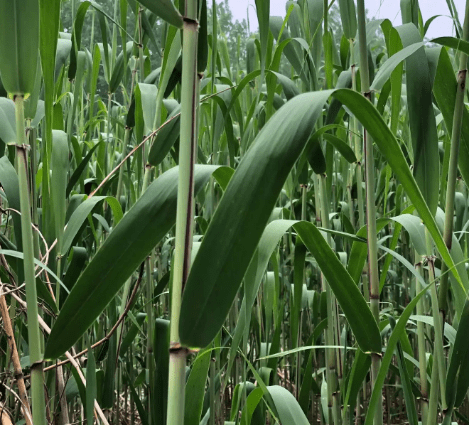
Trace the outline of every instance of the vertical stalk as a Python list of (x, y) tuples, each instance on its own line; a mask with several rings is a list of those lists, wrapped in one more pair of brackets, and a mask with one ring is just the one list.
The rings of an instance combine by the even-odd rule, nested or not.
[[(357, 135), (358, 130), (357, 125), (357, 119), (353, 115), (352, 120), (352, 128), (353, 134), (352, 138), (354, 147), (355, 154), (357, 159), (356, 168), (357, 200), (358, 205), (359, 221), (359, 228), (363, 226), (365, 222), (364, 215), (364, 208), (362, 188), (362, 172), (361, 159), (362, 157), (361, 146), (359, 138)], [(350, 43), (351, 65), (352, 85), (352, 89), (356, 91), (356, 67), (354, 53), (354, 42), (351, 38)]]
[(431, 375), (431, 387), (429, 399), (428, 418), (426, 425), (433, 425), (437, 424), (437, 419), (438, 397), (438, 388), (439, 382), (438, 371), (436, 365), (436, 349), (434, 349), (433, 364)]
[(196, 109), (198, 100), (197, 85), (197, 40), (198, 36), (197, 5), (196, 0), (185, 0), (185, 15), (183, 27), (183, 53), (181, 99), (181, 117), (179, 163), (178, 190), (175, 243), (174, 263), (171, 302), (169, 379), (167, 421), (167, 425), (184, 425), (185, 379), (185, 372), (187, 349), (181, 346), (179, 332), (179, 322), (182, 294), (189, 271), (191, 256), (194, 192), (194, 167), (197, 135)]
[[(301, 184), (301, 220), (306, 222), (307, 218), (307, 194), (308, 184)], [(296, 355), (295, 365), (296, 364), (296, 394), (297, 400), (300, 394), (301, 382), (301, 374), (300, 351)], [(300, 347), (302, 342), (302, 309), (299, 310), (300, 316), (298, 324), (297, 335), (297, 339), (295, 347)], [(305, 273), (306, 271), (304, 266), (303, 271), (302, 286), (305, 281)], [(266, 341), (268, 341), (268, 338), (266, 334)], [(268, 348), (267, 349), (267, 353), (269, 353)]]
[[(420, 321), (417, 322), (418, 346), (419, 367), (420, 375), (420, 384), (421, 396), (420, 400), (421, 410), (421, 419), (423, 424), (427, 423), (429, 399), (428, 398), (428, 386), (426, 364), (426, 352), (424, 328), (424, 323)], [(415, 267), (420, 274), (422, 275), (423, 266), (421, 257), (415, 251)], [(417, 315), (424, 315), (424, 303), (422, 298), (418, 301), (417, 308)], [(415, 281), (417, 293), (421, 291), (422, 287), (418, 279)]]
[[(435, 283), (430, 287), (433, 322), (434, 324), (434, 338), (435, 342), (434, 347), (434, 354), (433, 369), (437, 367), (441, 398), (441, 406), (443, 411), (447, 410), (446, 395), (446, 369), (443, 344), (443, 327), (444, 325), (441, 320), (441, 315), (439, 314), (438, 303), (438, 297)], [(429, 255), (428, 259), (429, 279), (430, 283), (435, 281), (434, 258), (432, 255), (432, 246), (431, 237), (427, 229), (425, 234), (426, 240), (427, 251)]]
[(145, 265), (146, 280), (147, 300), (146, 310), (147, 316), (147, 356), (146, 360), (149, 373), (149, 384), (147, 402), (148, 400), (148, 417), (149, 423), (152, 423), (153, 409), (155, 386), (155, 368), (156, 368), (154, 348), (155, 330), (155, 321), (152, 301), (153, 297), (154, 288), (152, 272), (153, 268), (152, 254), (146, 258)]
[[(365, 169), (366, 193), (366, 207), (367, 237), (369, 268), (370, 309), (377, 322), (379, 321), (379, 301), (380, 295), (377, 250), (376, 210), (375, 199), (375, 192), (374, 169), (373, 146), (372, 139), (368, 136), (368, 132), (364, 129), (364, 147)], [(361, 80), (361, 89), (365, 97), (370, 100), (371, 96), (370, 90), (366, 34), (365, 21), (365, 13), (364, 0), (358, 0), (357, 4), (358, 8), (358, 25), (360, 58)], [(381, 353), (372, 353), (372, 360), (371, 374), (373, 386), (375, 384), (380, 367), (381, 359)], [(380, 425), (383, 423), (382, 405), (381, 399), (378, 406), (370, 406), (375, 410), (374, 425)]]
[[(444, 232), (443, 238), (449, 251), (452, 246), (454, 211), (454, 204), (456, 187), (459, 151), (460, 146), (461, 130), (462, 121), (466, 88), (466, 84), (468, 56), (462, 53), (460, 56), (460, 60), (454, 111), (449, 163), (446, 193)], [(449, 287), (449, 273), (445, 273), (449, 268), (443, 263), (439, 295), (439, 308), (443, 326), (446, 320), (447, 302), (447, 295)], [(469, 36), (469, 2), (467, 0), (466, 7), (463, 31), (463, 39), (468, 42)]]
[(36, 425), (46, 425), (44, 388), (43, 361), (42, 357), (40, 332), (38, 320), (38, 310), (34, 264), (34, 247), (33, 240), (29, 190), (27, 151), (28, 145), (25, 136), (24, 103), (24, 99), (23, 95), (16, 95), (14, 99), (15, 106), (17, 141), (16, 153), (20, 198), (21, 220), (22, 237), (24, 261), (24, 272), (25, 278), (28, 324), (28, 334), (31, 370), (31, 390), (33, 417), (33, 423)]
[[(337, 400), (339, 393), (337, 392), (338, 380), (337, 360), (335, 354), (335, 348), (326, 348), (327, 362), (327, 379), (328, 395), (329, 417), (329, 423), (339, 424), (340, 418), (340, 405)], [(336, 300), (332, 291), (328, 283), (323, 279), (325, 283), (327, 306), (327, 318), (328, 324), (326, 332), (326, 344), (329, 346), (335, 346), (335, 335), (338, 331), (337, 327), (336, 312)], [(326, 186), (326, 174), (320, 177), (320, 189), (322, 226), (329, 229), (329, 213)], [(328, 244), (331, 244), (331, 237), (329, 233), (327, 235)]]
[[(37, 162), (36, 143), (36, 129), (32, 128), (28, 128), (28, 134), (29, 142), (31, 149), (31, 180), (31, 195), (32, 217), (32, 222), (37, 226), (39, 225), (38, 221), (37, 202), (36, 177)], [(39, 258), (39, 236), (37, 232), (33, 232), (34, 250), (34, 255)]]
[[(118, 202), (120, 202), (121, 196), (123, 192), (123, 180), (124, 168), (126, 164), (124, 164), (120, 167), (119, 172), (118, 179), (118, 183), (116, 195)], [(127, 126), (126, 126), (125, 130), (124, 139), (122, 147), (122, 157), (124, 158), (126, 154), (128, 144), (130, 139), (130, 135), (133, 129)]]

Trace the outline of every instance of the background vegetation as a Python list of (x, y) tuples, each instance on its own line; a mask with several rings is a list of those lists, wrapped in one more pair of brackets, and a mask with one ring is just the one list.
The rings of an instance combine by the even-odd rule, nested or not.
[(160, 425), (235, 424), (435, 424), (468, 423), (468, 225), (468, 0), (464, 19), (458, 17), (452, 0), (447, 1), (455, 29), (448, 36), (430, 40), (425, 37), (436, 16), (424, 23), (417, 0), (401, 0), (402, 25), (394, 27), (389, 20), (367, 20), (363, 0), (287, 0), (285, 17), (269, 16), (269, 0), (255, 0), (259, 31), (249, 35), (246, 22), (234, 22), (226, 1), (121, 0), (117, 1), (0, 0), (0, 263), (0, 420), (2, 424), (100, 423)]

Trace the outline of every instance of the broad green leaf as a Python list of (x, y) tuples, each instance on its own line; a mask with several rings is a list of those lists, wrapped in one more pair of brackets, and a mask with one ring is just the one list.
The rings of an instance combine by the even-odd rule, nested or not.
[[(9, 208), (12, 208), (20, 212), (20, 200), (18, 176), (15, 169), (6, 156), (0, 157), (0, 182), (3, 188), (3, 190), (7, 198)], [(14, 225), (15, 242), (17, 250), (22, 251), (22, 241), (21, 218), (19, 214), (13, 214), (12, 218)], [(4, 98), (0, 98), (0, 106), (1, 104)]]
[(369, 372), (371, 363), (371, 356), (364, 353), (360, 350), (357, 350), (355, 356), (353, 364), (351, 368), (351, 372), (347, 378), (347, 388), (345, 397), (344, 401), (345, 405), (351, 405), (352, 409), (356, 403), (357, 395), (362, 388), (364, 380)]
[(327, 168), (326, 161), (320, 142), (320, 138), (313, 136), (311, 138), (306, 148), (306, 155), (307, 159), (315, 174), (321, 175), (325, 173)]
[(68, 79), (74, 79), (76, 71), (77, 63), (77, 56), (78, 52), (81, 48), (81, 43), (82, 31), (86, 14), (91, 3), (90, 1), (82, 1), (78, 9), (75, 16), (75, 20), (73, 24), (72, 41), (72, 48), (70, 54), (70, 63), (68, 71)]
[(42, 86), (42, 77), (41, 64), (38, 59), (37, 64), (36, 80), (35, 81), (34, 88), (30, 94), (30, 96), (25, 100), (24, 105), (24, 115), (26, 120), (32, 120), (35, 118), (38, 106), (40, 93)]
[[(74, 286), (66, 300), (54, 325), (46, 345), (45, 358), (57, 358), (78, 340), (114, 297), (124, 283), (138, 267), (152, 249), (174, 224), (177, 193), (177, 166), (166, 172), (153, 182), (106, 239)], [(195, 184), (196, 192), (200, 190), (218, 166), (200, 166), (195, 167)]]
[(98, 142), (91, 148), (83, 159), (78, 163), (79, 158), (75, 158), (76, 160), (77, 166), (74, 171), (67, 185), (66, 192), (66, 196), (68, 197), (73, 188), (82, 175), (90, 161), (95, 150), (99, 147), (100, 143), (105, 143), (103, 142)]
[(326, 133), (321, 137), (325, 140), (334, 147), (335, 147), (338, 152), (351, 164), (357, 162), (356, 156), (354, 152), (345, 141), (332, 134)]
[[(238, 167), (211, 222), (190, 273), (183, 297), (180, 324), (180, 334), (183, 343), (191, 347), (206, 346), (218, 332), (228, 312), (287, 175), (308, 139), (327, 99), (332, 94), (350, 109), (367, 129), (403, 185), (434, 239), (443, 258), (459, 281), (458, 274), (453, 268), (452, 260), (426, 203), (409, 169), (400, 147), (374, 106), (357, 93), (347, 89), (338, 89), (332, 91), (314, 92), (296, 96), (284, 105), (263, 128)], [(190, 308), (193, 303), (201, 307), (197, 309)], [(224, 282), (223, 287), (218, 282)]]
[(377, 73), (374, 80), (371, 85), (371, 90), (381, 90), (386, 81), (390, 78), (390, 76), (394, 70), (401, 62), (414, 53), (423, 46), (423, 42), (419, 42), (410, 45), (391, 56), (386, 62), (382, 64)]
[[(266, 124), (239, 165), (210, 224), (190, 272), (183, 297), (180, 324), (180, 335), (183, 343), (192, 347), (202, 347), (208, 345), (219, 330), (226, 316), (276, 201), (277, 197), (292, 166), (306, 142), (321, 111), (321, 107), (314, 108), (311, 102), (311, 94), (304, 94), (295, 97), (285, 104)], [(328, 97), (328, 92), (314, 93), (319, 96), (319, 104), (323, 105)], [(190, 305), (200, 305), (195, 311)], [(267, 178), (267, 173), (275, 178)], [(210, 257), (210, 264), (206, 264)]]
[[(127, 67), (127, 63), (125, 61), (124, 51), (121, 51), (116, 60), (111, 76), (109, 83), (108, 89), (108, 93), (115, 93), (119, 86), (121, 82), (124, 75), (125, 69)], [(132, 46), (132, 42), (128, 42), (127, 47), (129, 50)]]
[(207, 376), (211, 359), (211, 350), (201, 351), (194, 361), (186, 384), (185, 391), (186, 395), (185, 400), (185, 416), (184, 425), (199, 425), (203, 408), (204, 394)]
[(425, 256), (427, 254), (425, 236), (425, 229), (420, 218), (416, 216), (409, 214), (402, 214), (391, 219), (399, 223), (406, 229), (409, 234), (415, 250), (417, 251), (419, 255)]
[(255, 72), (256, 66), (255, 62), (256, 62), (255, 40), (250, 38), (247, 42), (246, 50), (247, 54), (247, 72), (249, 75)]
[[(286, 28), (282, 30), (283, 26), (283, 19), (278, 16), (269, 16), (269, 26), (274, 38), (279, 40), (281, 45), (283, 45), (283, 52), (288, 60), (294, 68), (297, 73), (306, 84), (309, 85), (309, 80), (304, 69), (304, 68), (292, 41), (292, 39), (289, 32)], [(287, 43), (283, 44), (284, 40)]]
[(263, 389), (259, 387), (251, 390), (247, 398), (246, 397), (246, 402), (242, 412), (240, 425), (249, 425), (253, 423), (253, 415), (258, 407), (259, 403), (263, 397)]
[(341, 20), (344, 34), (347, 39), (356, 39), (357, 27), (356, 11), (355, 7), (354, 0), (339, 0), (339, 4)]
[[(136, 127), (143, 125), (143, 135), (146, 136), (149, 132), (153, 130), (154, 123), (156, 110), (157, 91), (157, 87), (152, 84), (138, 83), (135, 89), (135, 96), (136, 106), (139, 111), (136, 115)], [(141, 116), (143, 119), (143, 123), (137, 122)]]
[(62, 245), (63, 230), (65, 225), (66, 205), (66, 197), (67, 175), (69, 160), (69, 147), (66, 133), (59, 130), (53, 130), (53, 147), (51, 159), (51, 169), (52, 173), (51, 178), (51, 192), (52, 204), (54, 211), (54, 218), (56, 238), (58, 239), (58, 250)]
[(42, 72), (44, 83), (44, 96), (46, 120), (46, 134), (45, 138), (51, 143), (52, 117), (52, 112), (54, 97), (54, 79), (56, 75), (56, 62), (64, 64), (69, 54), (72, 43), (68, 40), (57, 39), (58, 35), (60, 23), (60, 10), (61, 4), (60, 0), (39, 0), (39, 7), (40, 31), (39, 44)]
[(285, 95), (287, 99), (288, 100), (289, 100), (299, 94), (299, 91), (293, 81), (289, 78), (281, 74), (276, 72), (270, 71), (271, 72), (276, 76), (283, 89)]
[(70, 217), (64, 232), (64, 237), (61, 249), (61, 254), (66, 255), (80, 229), (87, 218), (97, 204), (103, 201), (106, 201), (113, 211), (115, 223), (118, 223), (122, 217), (122, 210), (120, 204), (114, 197), (108, 196), (94, 196), (87, 199), (77, 207)]
[(266, 58), (266, 55), (268, 48), (269, 21), (270, 17), (270, 0), (255, 0), (256, 10), (258, 21), (259, 26), (260, 46), (261, 46), (260, 53), (260, 57), (261, 79), (264, 79), (264, 74)]
[[(391, 73), (390, 79), (391, 101), (391, 119), (390, 126), (392, 134), (396, 135), (398, 127), (402, 99), (401, 97), (402, 91), (403, 69), (404, 65), (401, 61)], [(403, 49), (403, 45), (396, 29), (392, 25), (391, 21), (387, 19), (382, 22), (381, 26), (385, 37), (389, 59), (390, 58)]]
[(202, 0), (202, 5), (201, 5), (199, 21), (198, 40), (198, 46), (197, 69), (197, 73), (203, 73), (207, 67), (209, 47), (208, 46), (208, 39), (207, 6), (207, 0)]
[(276, 408), (281, 423), (287, 425), (291, 424), (302, 425), (308, 425), (309, 423), (299, 404), (295, 398), (289, 391), (282, 387), (277, 385), (275, 386), (268, 386), (267, 388)]
[(430, 40), (431, 43), (441, 44), (440, 45), (452, 48), (458, 50), (462, 52), (468, 56), (469, 54), (469, 42), (462, 39), (460, 39), (453, 37), (441, 37)]
[(62, 68), (65, 64), (70, 54), (72, 46), (72, 42), (71, 40), (59, 38), (57, 41), (55, 68), (53, 78), (57, 79)]
[[(85, 264), (88, 259), (88, 255), (86, 249), (82, 247), (72, 247), (71, 251), (68, 257), (68, 263), (67, 270), (63, 278), (64, 283), (68, 289), (72, 288), (85, 266)], [(63, 304), (63, 300), (61, 300), (62, 305)]]
[(341, 307), (356, 338), (358, 344), (364, 352), (380, 352), (381, 341), (377, 326), (369, 309), (366, 309), (366, 304), (364, 299), (358, 288), (351, 277), (319, 231), (312, 223), (304, 222), (300, 222), (293, 226), (302, 239), (308, 250), (312, 253), (335, 295), (337, 300)]
[(170, 322), (167, 320), (158, 318), (155, 320), (154, 339), (155, 366), (154, 385), (154, 394), (159, 396), (153, 401), (152, 412), (152, 416), (155, 417), (157, 423), (165, 423), (168, 398), (169, 366)]
[[(438, 141), (435, 117), (432, 105), (432, 85), (430, 79), (429, 68), (424, 46), (406, 59), (406, 82), (409, 119), (414, 157), (413, 164), (413, 174), (431, 213), (435, 214), (437, 208), (439, 195), (436, 188), (439, 187), (439, 166)], [(422, 38), (414, 24), (410, 23), (396, 28), (399, 34), (404, 47), (421, 42)]]
[(2, 77), (2, 82), (5, 89), (10, 95), (29, 95), (34, 89), (36, 76), (39, 46), (39, 0), (2, 0), (0, 3), (0, 73)]
[(143, 6), (147, 7), (150, 11), (170, 24), (179, 28), (183, 28), (183, 18), (178, 11), (171, 0), (138, 0)]
[(0, 146), (1, 154), (3, 155), (5, 148), (5, 144), (11, 144), (16, 142), (16, 131), (15, 112), (15, 108), (14, 104), (12, 100), (6, 98), (0, 97), (0, 139), (1, 143)]
[(324, 0), (307, 0), (308, 15), (310, 34), (312, 38), (312, 46), (314, 63), (316, 68), (318, 69), (320, 65), (321, 56), (322, 52), (322, 23), (324, 11)]
[(313, 351), (308, 355), (307, 365), (304, 371), (304, 375), (302, 381), (302, 385), (299, 394), (298, 398), (299, 404), (306, 416), (308, 413), (310, 398), (310, 391), (312, 386), (313, 376), (312, 378), (313, 360), (313, 356), (314, 354)]
[(419, 6), (417, 0), (400, 0), (400, 5), (402, 20), (403, 24), (413, 23), (417, 28), (418, 24)]
[(387, 125), (385, 124), (377, 111), (370, 103), (358, 97), (349, 90), (337, 90), (334, 95), (349, 107), (359, 120), (369, 132), (375, 143), (382, 154), (403, 186), (410, 199), (430, 233), (435, 242), (440, 254), (461, 286), (462, 281), (454, 269), (454, 263), (444, 242), (433, 215), (430, 210), (416, 182), (411, 173), (404, 157), (401, 149)]

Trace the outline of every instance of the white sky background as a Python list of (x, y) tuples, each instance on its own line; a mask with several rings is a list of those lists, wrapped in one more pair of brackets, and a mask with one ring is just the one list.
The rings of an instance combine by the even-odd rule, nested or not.
[[(424, 22), (431, 17), (437, 15), (446, 15), (436, 19), (432, 22), (426, 35), (430, 39), (445, 36), (454, 35), (452, 22), (446, 0), (420, 0), (419, 3)], [(365, 0), (365, 7), (368, 11), (368, 17), (378, 19), (389, 18), (394, 26), (401, 25), (400, 0)], [(233, 14), (233, 19), (241, 21), (247, 18), (247, 9), (249, 15), (250, 31), (256, 31), (258, 27), (254, 0), (228, 0), (229, 5)], [(286, 0), (270, 0), (270, 15), (285, 17), (286, 13), (285, 8)], [(463, 21), (465, 5), (465, 0), (454, 0), (458, 15), (463, 26)]]

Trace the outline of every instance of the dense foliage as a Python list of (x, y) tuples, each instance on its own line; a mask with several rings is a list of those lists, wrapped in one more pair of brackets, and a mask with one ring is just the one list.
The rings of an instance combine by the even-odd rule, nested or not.
[(434, 424), (468, 423), (469, 328), (468, 293), (469, 160), (468, 63), (468, 6), (461, 22), (452, 0), (447, 1), (455, 33), (429, 41), (426, 35), (436, 16), (424, 23), (417, 0), (401, 0), (402, 25), (394, 26), (389, 19), (366, 20), (363, 0), (287, 0), (285, 17), (269, 16), (269, 0), (255, 0), (259, 31), (250, 35), (246, 21), (234, 23), (227, 2), (199, 0), (122, 0), (116, 1), (0, 0), (0, 264), (0, 424), (100, 423), (160, 425), (237, 424)]

